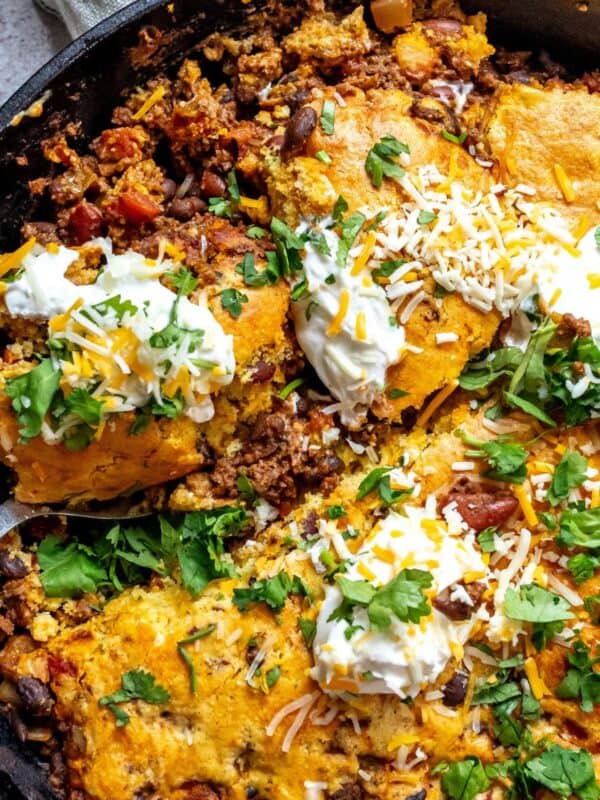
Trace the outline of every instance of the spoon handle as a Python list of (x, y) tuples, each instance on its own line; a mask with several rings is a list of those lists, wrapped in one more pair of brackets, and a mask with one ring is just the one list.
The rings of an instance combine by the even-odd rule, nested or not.
[(11, 498), (0, 505), (0, 539), (6, 535), (17, 526), (33, 518), (53, 513), (48, 507), (41, 506), (31, 506), (23, 504)]

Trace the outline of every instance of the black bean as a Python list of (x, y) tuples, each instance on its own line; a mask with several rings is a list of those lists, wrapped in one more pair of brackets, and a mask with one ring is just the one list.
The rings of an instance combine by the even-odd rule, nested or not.
[(197, 213), (206, 209), (206, 204), (200, 198), (194, 197), (186, 197), (182, 198), (176, 198), (170, 203), (167, 214), (181, 221), (188, 221)]
[(27, 739), (27, 727), (19, 715), (14, 708), (11, 708), (8, 713), (8, 718), (12, 728), (20, 742), (24, 743)]
[(171, 200), (175, 195), (177, 188), (175, 181), (167, 177), (162, 184), (162, 189), (165, 201)]
[(445, 37), (448, 36), (455, 37), (461, 35), (463, 31), (463, 24), (459, 21), (454, 19), (441, 17), (439, 18), (424, 20), (423, 27), (428, 31)]
[(406, 800), (426, 800), (427, 794), (427, 790), (423, 789), (422, 789), (407, 797)]
[(457, 706), (463, 703), (466, 694), (468, 679), (466, 674), (462, 672), (456, 672), (450, 680), (442, 687), (443, 701), (446, 706)]
[(286, 159), (299, 154), (304, 151), (308, 139), (317, 125), (317, 113), (311, 106), (304, 106), (294, 113), (287, 124), (281, 150), (281, 154), (282, 158)]
[(15, 555), (11, 557), (7, 550), (5, 550), (0, 552), (0, 574), (9, 579), (19, 579), (24, 578), (27, 574), (27, 568), (21, 559)]
[(26, 677), (18, 679), (16, 687), (24, 707), (26, 711), (34, 716), (47, 716), (51, 712), (54, 702), (46, 685), (36, 678), (30, 677)]
[(359, 783), (346, 783), (338, 790), (331, 795), (330, 796), (331, 800), (362, 800), (364, 793)]

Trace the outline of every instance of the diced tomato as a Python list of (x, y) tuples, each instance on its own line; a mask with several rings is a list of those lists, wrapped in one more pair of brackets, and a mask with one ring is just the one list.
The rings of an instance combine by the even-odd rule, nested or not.
[(142, 224), (152, 220), (161, 213), (161, 209), (160, 205), (147, 196), (135, 190), (129, 190), (120, 196), (118, 202), (118, 209), (128, 222), (135, 224)]
[(98, 207), (86, 201), (82, 201), (75, 206), (70, 215), (68, 225), (69, 231), (71, 238), (76, 245), (81, 245), (93, 238), (101, 235), (102, 231), (103, 219), (102, 213)]

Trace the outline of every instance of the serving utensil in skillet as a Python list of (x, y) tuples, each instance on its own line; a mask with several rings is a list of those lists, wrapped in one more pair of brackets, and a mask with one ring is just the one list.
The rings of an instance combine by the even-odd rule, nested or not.
[(76, 518), (96, 520), (126, 520), (137, 519), (150, 516), (156, 512), (145, 510), (139, 510), (131, 500), (123, 498), (98, 510), (80, 511), (66, 507), (54, 507), (42, 505), (32, 505), (24, 504), (12, 499), (6, 501), (0, 505), (0, 539), (17, 526), (31, 519), (42, 517), (52, 517), (65, 516), (71, 518)]

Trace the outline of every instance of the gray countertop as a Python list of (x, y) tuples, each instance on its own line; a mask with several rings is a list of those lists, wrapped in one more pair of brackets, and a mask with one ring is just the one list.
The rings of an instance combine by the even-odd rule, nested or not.
[(70, 41), (67, 31), (59, 20), (41, 11), (33, 4), (33, 0), (0, 0), (0, 74), (3, 78), (0, 82), (0, 105), (32, 74)]

